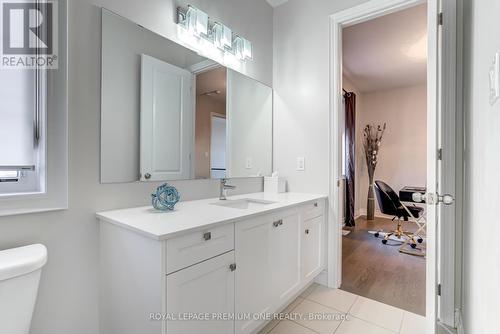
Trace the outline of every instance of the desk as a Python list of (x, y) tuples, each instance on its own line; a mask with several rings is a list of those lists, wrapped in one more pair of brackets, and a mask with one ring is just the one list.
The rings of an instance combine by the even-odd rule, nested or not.
[[(413, 193), (418, 193), (425, 194), (426, 192), (426, 187), (410, 186), (404, 186), (399, 192), (399, 196), (401, 201), (404, 202), (415, 202), (412, 197)], [(425, 201), (420, 202), (425, 204)]]

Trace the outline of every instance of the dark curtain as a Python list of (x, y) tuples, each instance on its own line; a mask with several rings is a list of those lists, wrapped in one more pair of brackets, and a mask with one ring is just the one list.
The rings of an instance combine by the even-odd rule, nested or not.
[(345, 124), (346, 128), (345, 135), (345, 160), (344, 158), (346, 175), (346, 192), (345, 207), (346, 211), (345, 216), (345, 222), (346, 226), (355, 226), (355, 151), (355, 115), (356, 95), (351, 92), (347, 92), (344, 94), (345, 106)]

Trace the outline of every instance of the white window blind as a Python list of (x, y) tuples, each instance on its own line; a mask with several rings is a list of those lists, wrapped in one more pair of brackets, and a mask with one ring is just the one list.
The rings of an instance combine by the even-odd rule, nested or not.
[(35, 139), (35, 133), (37, 117), (36, 112), (37, 95), (36, 92), (37, 87), (36, 82), (35, 70), (17, 69), (11, 69), (9, 70), (0, 70), (0, 169), (6, 170), (10, 167), (20, 167), (35, 166), (37, 159), (37, 145)]

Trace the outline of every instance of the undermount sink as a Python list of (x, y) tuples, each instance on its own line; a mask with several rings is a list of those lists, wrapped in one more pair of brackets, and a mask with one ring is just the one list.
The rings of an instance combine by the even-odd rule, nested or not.
[(256, 208), (276, 203), (278, 202), (256, 199), (242, 198), (244, 199), (228, 200), (221, 200), (217, 202), (211, 203), (213, 205), (238, 209), (243, 209)]

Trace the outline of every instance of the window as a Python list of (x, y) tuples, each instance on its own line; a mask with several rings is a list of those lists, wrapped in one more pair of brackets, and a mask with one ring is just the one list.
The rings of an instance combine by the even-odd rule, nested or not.
[(43, 166), (45, 166), (45, 135), (46, 93), (45, 88), (46, 70), (30, 69), (3, 69), (0, 78), (0, 197), (23, 195), (21, 194), (45, 193), (45, 183)]
[[(42, 13), (35, 18), (48, 18), (36, 23), (47, 22), (46, 28), (52, 23), (52, 38), (44, 41), (52, 43), (51, 54), (36, 53), (37, 57), (57, 59), (56, 63), (44, 69), (30, 67), (18, 68), (5, 68), (3, 61), (0, 68), (0, 216), (63, 209), (68, 208), (68, 152), (67, 45), (67, 1), (51, 2), (52, 7), (35, 6)], [(50, 36), (41, 34), (44, 28), (37, 30), (18, 29), (13, 31), (19, 33), (28, 31), (32, 42), (34, 34), (42, 39)], [(41, 44), (36, 39), (34, 44), (29, 41), (24, 48), (39, 49)], [(30, 60), (34, 53), (23, 53), (10, 58), (21, 59), (26, 55)], [(0, 17), (10, 14), (15, 15), (20, 11), (16, 8), (13, 13), (0, 12)], [(25, 37), (14, 40), (19, 44), (25, 41)], [(51, 7), (53, 15), (44, 16)], [(10, 38), (17, 35), (10, 31)], [(23, 7), (31, 8), (31, 3)], [(19, 28), (17, 24), (12, 26)]]

